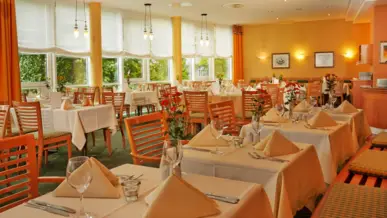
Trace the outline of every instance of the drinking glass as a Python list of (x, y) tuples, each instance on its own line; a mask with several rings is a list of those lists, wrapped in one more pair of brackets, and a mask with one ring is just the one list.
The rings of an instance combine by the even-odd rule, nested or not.
[(310, 104), (313, 106), (311, 107), (315, 107), (317, 103), (317, 99), (314, 97), (310, 97)]
[[(95, 215), (84, 211), (83, 200), (83, 195), (89, 186), (92, 180), (92, 166), (90, 162), (89, 163), (89, 158), (84, 156), (80, 156), (78, 157), (74, 157), (69, 159), (66, 170), (66, 175), (67, 183), (72, 187), (79, 193), (80, 193), (80, 209), (76, 216), (79, 218), (91, 218), (96, 217)], [(78, 172), (76, 173), (73, 172)]]
[[(220, 139), (222, 135), (225, 128), (224, 121), (220, 119), (213, 119), (211, 122), (210, 127), (211, 125), (211, 132), (215, 139), (216, 138), (218, 140)], [(224, 153), (218, 150), (218, 146), (216, 144), (216, 149), (215, 153), (218, 154), (222, 154)]]

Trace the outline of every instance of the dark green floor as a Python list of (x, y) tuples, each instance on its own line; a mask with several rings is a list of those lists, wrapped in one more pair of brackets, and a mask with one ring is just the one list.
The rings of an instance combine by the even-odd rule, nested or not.
[[(112, 143), (113, 153), (111, 157), (108, 156), (108, 152), (104, 145), (102, 130), (95, 133), (96, 139), (96, 146), (94, 147), (92, 146), (91, 135), (89, 135), (88, 148), (88, 155), (96, 158), (100, 161), (107, 167), (110, 169), (128, 163), (132, 163), (132, 159), (130, 155), (129, 146), (128, 141), (126, 136), (126, 147), (124, 150), (122, 147), (121, 136), (120, 132), (118, 132), (112, 136)], [(65, 173), (67, 161), (67, 150), (64, 146), (56, 152), (50, 154), (49, 157), (48, 165), (43, 165), (41, 172), (41, 176), (65, 176)], [(39, 193), (44, 194), (55, 189), (58, 184), (39, 184)], [(296, 214), (295, 218), (309, 218), (312, 214), (305, 208)], [(73, 156), (79, 156), (83, 154), (78, 151), (73, 146)]]

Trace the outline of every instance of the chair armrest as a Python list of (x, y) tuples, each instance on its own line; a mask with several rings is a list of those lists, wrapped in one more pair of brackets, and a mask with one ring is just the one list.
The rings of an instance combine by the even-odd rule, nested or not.
[(38, 183), (62, 183), (65, 179), (65, 177), (38, 177)]

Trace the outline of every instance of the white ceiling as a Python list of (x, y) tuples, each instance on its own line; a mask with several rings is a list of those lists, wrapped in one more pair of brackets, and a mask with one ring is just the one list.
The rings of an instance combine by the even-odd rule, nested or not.
[[(200, 20), (200, 13), (208, 13), (208, 21), (219, 24), (251, 24), (274, 23), (287, 23), (305, 21), (337, 19), (345, 19), (349, 21), (354, 21), (355, 23), (368, 22), (370, 17), (368, 12), (370, 7), (377, 1), (387, 1), (385, 0), (285, 0), (193, 0), (100, 0), (105, 7), (117, 8), (139, 12), (144, 12), (144, 3), (152, 3), (152, 13), (155, 15), (171, 17), (172, 16), (181, 16), (186, 19), (193, 20)], [(190, 2), (193, 7), (187, 7), (177, 8), (168, 6), (169, 4), (179, 2)], [(223, 7), (223, 4), (234, 3), (244, 4), (243, 8), (236, 9)]]

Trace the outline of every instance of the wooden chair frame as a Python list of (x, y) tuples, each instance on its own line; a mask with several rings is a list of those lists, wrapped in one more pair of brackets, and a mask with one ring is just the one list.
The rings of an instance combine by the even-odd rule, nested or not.
[(12, 136), (11, 124), (10, 119), (10, 106), (8, 105), (0, 105), (0, 139), (7, 137)]
[[(186, 113), (188, 117), (190, 125), (191, 125), (191, 132), (194, 133), (193, 129), (194, 125), (192, 124), (201, 124), (208, 125), (209, 118), (208, 103), (208, 92), (206, 91), (184, 91), (183, 94), (185, 102), (186, 109)], [(195, 113), (203, 113), (203, 117), (192, 117), (191, 115)]]
[(237, 129), (237, 125), (235, 113), (234, 104), (232, 100), (227, 100), (229, 101), (226, 101), (208, 104), (209, 112), (211, 120), (217, 119), (221, 119), (225, 124), (227, 127), (224, 132), (226, 134), (238, 135), (239, 134), (239, 130)]
[[(133, 158), (133, 163), (138, 165), (146, 162), (159, 163), (161, 159), (161, 154), (157, 155), (158, 152), (162, 152), (164, 142), (168, 137), (167, 133), (168, 129), (164, 114), (160, 112), (153, 113), (137, 117), (127, 118), (124, 120), (126, 127), (129, 142), (131, 149), (131, 153), (130, 153)], [(144, 148), (142, 148), (147, 145), (150, 145)]]
[[(58, 148), (63, 146), (67, 146), (68, 154), (68, 159), (72, 158), (72, 150), (71, 133), (61, 136), (44, 139), (44, 131), (42, 125), (41, 108), (39, 102), (27, 102), (29, 103), (21, 102), (14, 102), (13, 103), (17, 116), (19, 127), (20, 134), (23, 135), (25, 134), (24, 129), (35, 129), (38, 133), (38, 137), (35, 143), (38, 147), (38, 176), (42, 163), (42, 157), (44, 152), (46, 159), (48, 156), (48, 149)], [(47, 162), (47, 159), (44, 160)]]
[(306, 97), (308, 102), (311, 96), (317, 98), (317, 101), (320, 106), (322, 103), (322, 97), (323, 93), (322, 90), (322, 86), (320, 82), (318, 83), (310, 82), (312, 83), (308, 83), (307, 90), (307, 95)]

